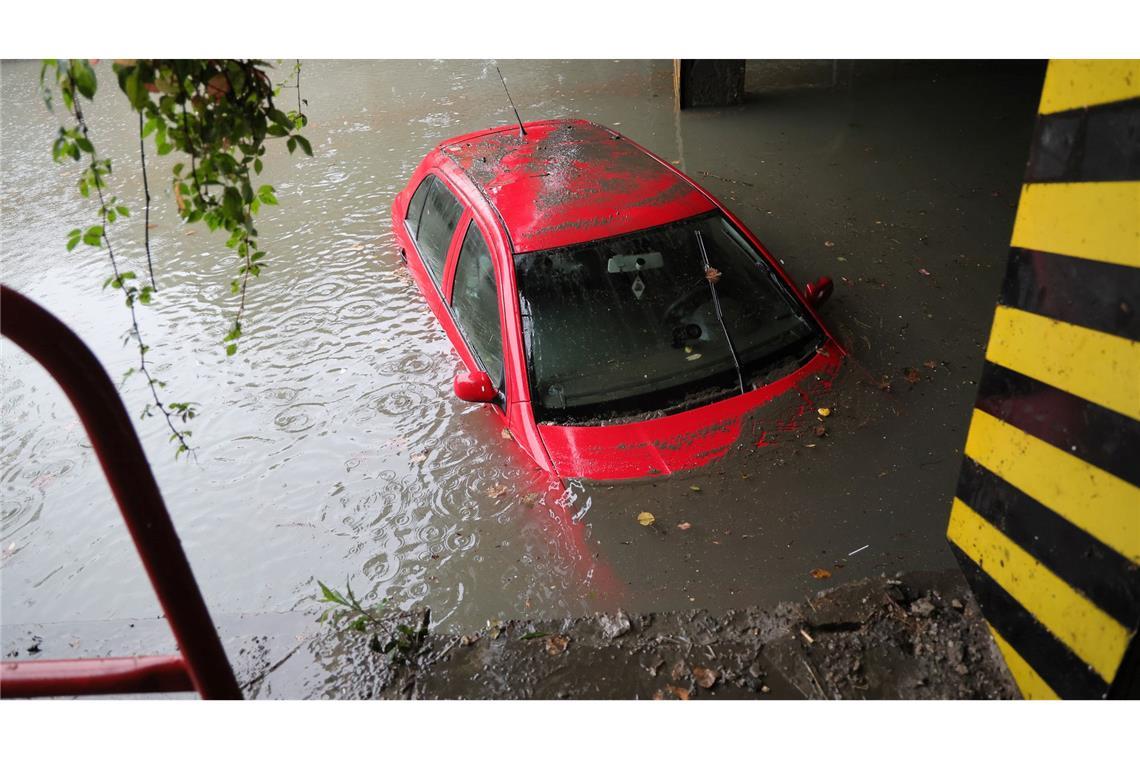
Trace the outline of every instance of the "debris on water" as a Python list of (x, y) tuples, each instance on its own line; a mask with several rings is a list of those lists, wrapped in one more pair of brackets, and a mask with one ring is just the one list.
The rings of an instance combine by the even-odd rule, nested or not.
[(698, 485), (689, 485), (689, 490), (696, 492), (700, 492), (702, 488)]
[(923, 362), (923, 366), (930, 370), (935, 370), (937, 366), (936, 362), (933, 360), (928, 360)]
[(503, 428), (501, 431), (501, 438), (508, 440), (512, 440), (513, 437), (509, 429)]
[(486, 489), (485, 493), (491, 498), (496, 499), (502, 496), (507, 490), (507, 486), (500, 483), (496, 483)]
[(820, 580), (826, 579), (831, 577), (831, 572), (823, 568), (816, 568), (809, 572), (811, 576), (815, 579)]
[(655, 516), (649, 512), (642, 512), (637, 515), (637, 520), (642, 526), (647, 527), (653, 525), (655, 521)]
[(799, 632), (808, 644), (814, 644), (814, 638), (807, 633), (802, 627)]
[(617, 638), (627, 633), (631, 630), (632, 626), (631, 622), (627, 614), (620, 608), (613, 616), (607, 615), (600, 616), (599, 621), (603, 637), (608, 640)]
[(692, 674), (697, 685), (705, 689), (710, 689), (716, 683), (718, 676), (718, 672), (714, 669), (697, 666), (692, 668)]
[(413, 453), (410, 457), (410, 462), (414, 464), (423, 462), (427, 460), (428, 456), (428, 450), (424, 450), (419, 452)]
[(831, 409), (826, 407), (822, 407), (816, 410), (819, 416), (825, 418), (831, 415)]
[(816, 437), (822, 438), (826, 435), (827, 431), (825, 426), (821, 424), (815, 427), (813, 431)]
[(718, 270), (711, 267), (705, 268), (705, 276), (708, 281), (714, 284), (718, 282), (722, 278), (722, 273)]
[(569, 637), (565, 636), (552, 636), (547, 638), (545, 646), (547, 654), (551, 656), (556, 656), (565, 652), (569, 643)]
[(690, 522), (685, 521), (685, 522), (678, 523), (676, 527), (680, 530), (685, 531), (689, 530), (692, 527)]
[(848, 557), (853, 556), (858, 553), (868, 548), (869, 548), (869, 544), (861, 547), (852, 551), (847, 555)]
[(824, 246), (830, 248), (835, 246), (834, 242), (830, 240), (826, 240), (824, 243)]
[(920, 268), (918, 271), (923, 275), (926, 276), (930, 276), (931, 274), (928, 270), (924, 268)]
[(910, 384), (917, 384), (921, 379), (921, 375), (916, 369), (909, 367), (903, 368), (903, 378)]
[(964, 606), (960, 599), (955, 598), (950, 601), (951, 608), (957, 611), (962, 611), (964, 608)]

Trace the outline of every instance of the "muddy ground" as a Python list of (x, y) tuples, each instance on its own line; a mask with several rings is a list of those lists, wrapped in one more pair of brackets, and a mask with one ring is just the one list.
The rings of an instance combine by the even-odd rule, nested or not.
[(629, 616), (623, 612), (562, 621), (490, 621), (484, 630), (457, 636), (427, 636), (421, 654), (406, 662), (373, 650), (383, 647), (384, 637), (349, 630), (313, 643), (332, 661), (342, 662), (336, 692), (319, 695), (346, 698), (433, 699), (1011, 699), (1017, 694), (976, 606), (958, 572), (914, 572), (897, 578), (866, 579), (837, 587), (801, 603), (784, 603), (770, 609), (747, 608), (718, 615), (694, 611)]

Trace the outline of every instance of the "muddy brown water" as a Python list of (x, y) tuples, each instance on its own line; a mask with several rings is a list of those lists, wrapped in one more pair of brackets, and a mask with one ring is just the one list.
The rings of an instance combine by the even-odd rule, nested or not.
[[(153, 247), (160, 294), (141, 324), (170, 399), (200, 401), (203, 413), (192, 425), (197, 460), (176, 462), (159, 421), (135, 422), (211, 610), (219, 615), (295, 611), (316, 616), (316, 579), (404, 608), (424, 603), (443, 630), (477, 627), (490, 618), (573, 616), (623, 607), (632, 612), (771, 604), (866, 575), (952, 566), (943, 535), (993, 305), (1000, 281), (1042, 73), (1040, 67), (926, 67), (917, 71), (843, 65), (838, 87), (766, 89), (739, 107), (674, 114), (669, 61), (500, 62), (523, 118), (582, 117), (613, 126), (678, 165), (728, 203), (802, 282), (829, 273), (837, 288), (823, 315), (854, 355), (824, 403), (834, 410), (819, 438), (813, 411), (792, 431), (758, 418), (728, 457), (700, 471), (647, 483), (552, 485), (504, 438), (489, 411), (457, 401), (449, 389), (458, 361), (394, 251), (388, 216), (391, 200), (424, 153), (444, 137), (513, 120), (496, 75), (485, 61), (308, 62), (302, 79), (315, 157), (295, 160), (274, 145), (264, 179), (277, 187), (281, 205), (265, 209), (259, 224), (271, 264), (253, 287), (242, 351), (226, 360), (220, 342), (234, 304), (223, 238), (179, 224), (165, 182), (173, 158), (151, 159)], [(0, 453), (3, 509), (1, 574), (4, 635), (25, 624), (152, 617), (159, 611), (75, 414), (49, 377), (11, 344), (3, 345)], [(37, 95), (38, 63), (12, 62), (0, 67), (0, 211), (3, 281), (34, 298), (74, 328), (117, 379), (134, 361), (121, 342), (128, 316), (116, 294), (100, 290), (108, 263), (90, 250), (63, 251), (67, 230), (95, 223), (94, 208), (75, 191), (76, 167), (53, 165), (49, 148), (58, 123)], [(95, 141), (114, 162), (113, 188), (136, 212), (111, 232), (130, 268), (142, 272), (140, 178), (133, 124), (106, 65), (98, 67), (103, 96), (88, 112)], [(122, 393), (133, 413), (147, 403), (142, 383), (128, 379)], [(635, 519), (644, 510), (657, 516), (649, 529)]]

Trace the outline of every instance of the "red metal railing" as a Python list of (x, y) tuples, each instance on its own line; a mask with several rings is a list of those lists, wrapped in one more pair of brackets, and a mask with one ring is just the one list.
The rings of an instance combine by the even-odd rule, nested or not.
[(75, 408), (93, 446), (181, 653), (172, 656), (60, 660), (4, 661), (0, 667), (0, 698), (196, 690), (205, 699), (241, 699), (242, 695), (134, 429), (113, 383), (88, 347), (61, 321), (20, 293), (0, 285), (0, 332), (38, 361), (59, 384)]

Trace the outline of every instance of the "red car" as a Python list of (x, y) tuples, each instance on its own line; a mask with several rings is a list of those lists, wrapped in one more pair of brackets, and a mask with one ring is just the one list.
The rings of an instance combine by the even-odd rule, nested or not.
[(655, 476), (698, 467), (726, 453), (740, 435), (745, 414), (815, 377), (834, 374), (845, 354), (813, 310), (831, 293), (831, 281), (823, 277), (801, 292), (761, 243), (716, 199), (668, 163), (613, 130), (582, 120), (550, 120), (477, 132), (443, 142), (426, 156), (393, 204), (393, 224), (400, 252), (467, 369), (454, 379), (459, 398), (488, 405), (539, 467), (563, 477), (618, 479)]

